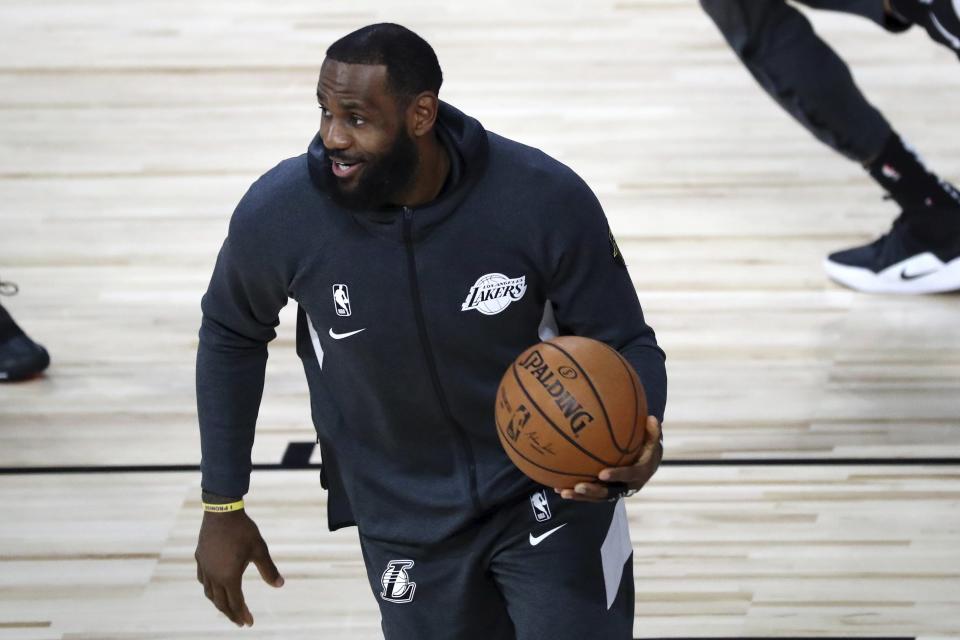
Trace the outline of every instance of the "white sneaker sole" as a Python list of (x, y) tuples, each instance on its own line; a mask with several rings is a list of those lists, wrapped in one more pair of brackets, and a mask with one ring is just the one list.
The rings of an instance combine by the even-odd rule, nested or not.
[(944, 263), (928, 252), (913, 256), (891, 266), (878, 273), (865, 268), (855, 267), (834, 262), (828, 258), (824, 260), (824, 269), (831, 279), (851, 289), (869, 293), (909, 294), (925, 294), (942, 293), (960, 290), (960, 258), (953, 259), (948, 263)]

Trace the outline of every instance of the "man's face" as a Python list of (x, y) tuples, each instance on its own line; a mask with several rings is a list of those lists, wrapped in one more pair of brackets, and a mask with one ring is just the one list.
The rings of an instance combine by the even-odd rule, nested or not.
[(417, 146), (407, 131), (404, 105), (389, 91), (386, 66), (348, 64), (326, 59), (321, 69), (317, 91), (321, 112), (320, 134), (325, 151), (323, 174), (328, 191), (336, 202), (351, 209), (370, 209), (396, 203), (396, 198), (409, 189), (417, 173), (419, 157)]

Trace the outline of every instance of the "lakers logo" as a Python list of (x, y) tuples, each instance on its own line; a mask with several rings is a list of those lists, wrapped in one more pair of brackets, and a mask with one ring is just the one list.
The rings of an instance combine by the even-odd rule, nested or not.
[(383, 574), (381, 579), (382, 591), (380, 595), (383, 600), (396, 603), (407, 603), (412, 602), (416, 588), (416, 583), (411, 581), (407, 570), (414, 566), (414, 560), (391, 560)]
[(480, 277), (471, 288), (461, 306), (461, 311), (476, 310), (485, 315), (491, 315), (498, 314), (513, 302), (522, 298), (527, 289), (525, 277), (511, 278), (499, 273), (490, 273)]

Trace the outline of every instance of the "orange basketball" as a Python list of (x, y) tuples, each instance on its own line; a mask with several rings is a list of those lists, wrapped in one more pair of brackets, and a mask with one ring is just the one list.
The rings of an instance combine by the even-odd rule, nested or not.
[(597, 481), (597, 474), (604, 468), (631, 465), (638, 458), (644, 442), (647, 407), (645, 393), (633, 367), (616, 351), (602, 342), (578, 336), (562, 336), (534, 345), (519, 355), (503, 376), (497, 393), (495, 419), (501, 443), (507, 454), (520, 470), (537, 482), (550, 487), (569, 488), (582, 481)]

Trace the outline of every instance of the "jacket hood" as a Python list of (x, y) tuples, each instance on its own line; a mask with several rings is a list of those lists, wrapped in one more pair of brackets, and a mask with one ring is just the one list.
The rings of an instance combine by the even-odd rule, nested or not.
[[(484, 173), (487, 165), (489, 150), (487, 132), (479, 121), (463, 113), (447, 103), (441, 101), (436, 127), (438, 137), (449, 153), (451, 161), (451, 172), (444, 190), (438, 198), (417, 208), (414, 217), (413, 239), (420, 239), (454, 212)], [(359, 211), (343, 209), (376, 235), (393, 239), (400, 239), (400, 207), (392, 206), (377, 210)], [(321, 172), (325, 171), (325, 151), (318, 131), (308, 147), (307, 162), (312, 182), (316, 188), (325, 191), (324, 181), (321, 177)]]

